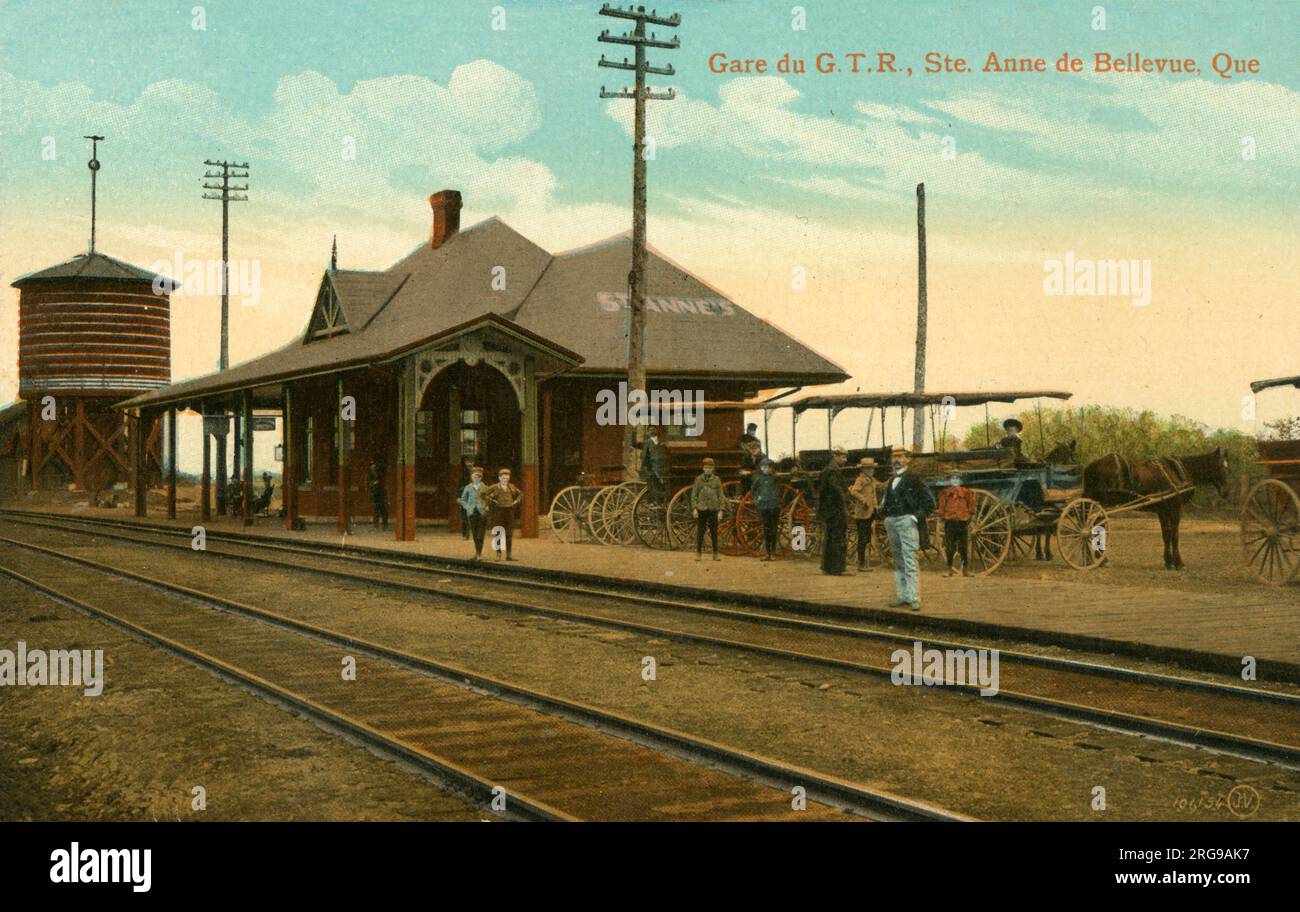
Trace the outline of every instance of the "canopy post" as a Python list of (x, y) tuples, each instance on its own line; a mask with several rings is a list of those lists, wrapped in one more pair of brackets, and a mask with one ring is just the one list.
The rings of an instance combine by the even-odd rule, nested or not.
[(985, 419), (984, 425), (986, 441), (986, 447), (991, 447), (990, 421), (987, 402), (984, 403)]

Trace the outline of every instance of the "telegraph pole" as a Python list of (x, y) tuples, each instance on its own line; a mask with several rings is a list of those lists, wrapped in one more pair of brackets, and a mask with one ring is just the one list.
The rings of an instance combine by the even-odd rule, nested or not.
[(92, 141), (92, 156), (88, 163), (88, 167), (91, 173), (92, 181), (92, 198), (91, 229), (88, 254), (93, 254), (95, 247), (96, 229), (97, 173), (100, 168), (100, 163), (97, 157), (97, 142), (106, 139), (101, 135), (89, 135), (82, 137)]
[[(235, 163), (227, 161), (205, 160), (204, 164), (210, 168), (220, 168), (220, 171), (207, 171), (204, 176), (205, 181), (219, 180), (220, 183), (203, 183), (204, 199), (220, 200), (222, 204), (222, 246), (221, 315), (219, 369), (223, 371), (229, 368), (229, 345), (228, 324), (229, 318), (228, 285), (229, 203), (233, 201), (247, 201), (248, 185), (232, 185), (230, 180), (247, 180), (249, 163)], [(226, 441), (227, 425), (224, 421), (226, 417), (224, 407), (221, 413), (223, 421), (222, 430), (216, 437), (216, 458), (219, 468), (217, 476), (218, 513), (224, 513), (226, 506)], [(237, 431), (235, 455), (237, 468), (240, 450)]]
[[(602, 53), (599, 66), (634, 71), (634, 89), (609, 92), (602, 86), (600, 98), (631, 98), (634, 102), (633, 225), (631, 270), (629, 274), (628, 375), (629, 396), (634, 389), (648, 396), (645, 367), (646, 162), (645, 157), (645, 105), (647, 100), (671, 100), (676, 96), (673, 88), (657, 94), (645, 86), (646, 73), (668, 76), (676, 74), (673, 66), (655, 67), (646, 62), (645, 48), (676, 49), (681, 45), (675, 34), (671, 41), (658, 40), (654, 33), (646, 34), (646, 24), (675, 28), (681, 23), (680, 15), (660, 16), (653, 10), (647, 12), (644, 6), (620, 8), (605, 3), (599, 12), (603, 16), (631, 20), (634, 24), (633, 31), (614, 36), (607, 28), (597, 37), (600, 42), (629, 45), (635, 48), (635, 62), (607, 60)], [(629, 421), (624, 430), (623, 462), (628, 478), (637, 479), (637, 461), (634, 446), (636, 430)]]
[[(920, 182), (917, 186), (918, 273), (918, 299), (914, 383), (915, 392), (920, 393), (925, 390), (925, 365), (927, 326), (927, 300), (925, 203), (924, 184)], [(914, 410), (913, 435), (912, 447), (918, 451), (924, 449), (925, 422), (923, 409), (919, 404)]]

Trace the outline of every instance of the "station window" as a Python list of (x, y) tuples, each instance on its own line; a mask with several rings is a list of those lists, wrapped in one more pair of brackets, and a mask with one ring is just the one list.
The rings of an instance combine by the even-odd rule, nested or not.
[(477, 409), (462, 409), (461, 414), (460, 447), (460, 454), (461, 458), (469, 457), (478, 462), (485, 458), (486, 423), (482, 411)]

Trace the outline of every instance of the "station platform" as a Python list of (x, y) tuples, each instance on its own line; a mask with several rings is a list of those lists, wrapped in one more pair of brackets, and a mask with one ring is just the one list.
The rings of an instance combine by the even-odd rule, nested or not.
[[(1162, 569), (1160, 537), (1156, 521), (1138, 517), (1113, 524), (1112, 561), (1102, 569), (1084, 573), (1061, 562), (1010, 561), (988, 578), (945, 577), (938, 562), (921, 566), (922, 612), (887, 607), (894, 598), (892, 567), (876, 565), (870, 573), (849, 572), (843, 576), (823, 575), (816, 560), (791, 557), (767, 563), (749, 556), (697, 561), (693, 552), (558, 542), (545, 528), (538, 539), (514, 538), (514, 562), (497, 561), (487, 548), (480, 564), (486, 572), (634, 586), (638, 591), (680, 598), (705, 594), (737, 604), (837, 619), (859, 619), (935, 636), (990, 638), (1107, 654), (1238, 676), (1245, 656), (1256, 659), (1259, 680), (1300, 684), (1300, 586), (1271, 587), (1255, 580), (1240, 564), (1235, 529), (1230, 523), (1184, 519), (1181, 548), (1190, 568), (1179, 573)], [(288, 531), (280, 519), (260, 518), (249, 528), (236, 518), (216, 517), (204, 524), (210, 531), (243, 533), (331, 546), (459, 560), (473, 557), (473, 544), (443, 527), (419, 525), (415, 542), (401, 542), (359, 520), (350, 535), (339, 535), (332, 520), (309, 523), (304, 531)], [(175, 521), (155, 514), (138, 521), (125, 510), (50, 506), (45, 512), (190, 528), (198, 522), (197, 511), (180, 510)]]

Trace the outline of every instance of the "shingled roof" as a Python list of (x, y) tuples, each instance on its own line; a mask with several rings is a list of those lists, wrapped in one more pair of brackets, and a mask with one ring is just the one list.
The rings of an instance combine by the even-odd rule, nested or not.
[[(626, 284), (631, 255), (630, 238), (622, 235), (588, 247), (553, 256), (494, 216), (450, 237), (436, 249), (425, 242), (384, 271), (326, 270), (313, 316), (298, 339), (270, 353), (228, 369), (137, 396), (121, 404), (125, 407), (158, 405), (335, 370), (344, 370), (392, 358), (487, 316), (499, 331), (512, 332), (550, 349), (583, 373), (626, 373)], [(651, 374), (746, 380), (772, 385), (834, 383), (848, 378), (843, 370), (767, 322), (756, 317), (653, 250), (647, 261), (647, 369)], [(334, 304), (327, 332), (321, 332), (320, 309)]]
[(152, 283), (157, 281), (170, 291), (176, 284), (172, 279), (155, 274), (126, 262), (96, 251), (88, 254), (79, 254), (64, 262), (22, 276), (13, 281), (12, 286), (20, 288), (30, 283), (81, 278)]

